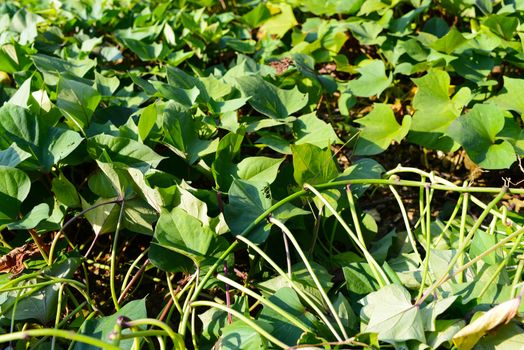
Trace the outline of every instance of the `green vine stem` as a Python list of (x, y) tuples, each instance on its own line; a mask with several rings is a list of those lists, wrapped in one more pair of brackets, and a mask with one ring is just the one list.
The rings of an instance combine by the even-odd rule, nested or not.
[(228, 308), (224, 305), (219, 304), (214, 302), (206, 301), (196, 301), (191, 303), (192, 307), (204, 306), (216, 308), (226, 312), (230, 312), (234, 316), (241, 320), (265, 338), (277, 346), (283, 349), (287, 349), (290, 347), (274, 337), (262, 328), (252, 320), (237, 311), (233, 309)]
[[(426, 281), (428, 277), (429, 273), (429, 263), (431, 255), (431, 212), (430, 208), (432, 195), (432, 190), (425, 186), (423, 193), (424, 198), (425, 206), (424, 210), (425, 216), (422, 217), (423, 213), (421, 211), (421, 229), (422, 227), (425, 234), (425, 238), (424, 238), (426, 242), (424, 264), (423, 266), (422, 279), (417, 299), (421, 297), (424, 289), (426, 285)], [(421, 201), (421, 206), (424, 206)]]
[(117, 297), (115, 282), (116, 260), (116, 253), (118, 246), (118, 239), (124, 211), (125, 203), (124, 199), (120, 203), (120, 209), (115, 231), (113, 241), (111, 252), (110, 263), (111, 268), (110, 271), (110, 287), (111, 297), (113, 301), (116, 311), (120, 311), (119, 300)]
[(122, 285), (120, 291), (121, 295), (123, 293), (128, 284), (128, 281), (131, 277), (131, 275), (134, 269), (138, 264), (141, 259), (148, 254), (150, 248), (146, 248), (143, 252), (140, 253), (138, 257), (134, 259), (127, 271), (122, 282)]
[(357, 246), (360, 249), (373, 272), (375, 278), (380, 286), (382, 287), (389, 283), (389, 279), (385, 273), (372, 256), (367, 249), (360, 241), (350, 228), (345, 221), (318, 190), (314, 187), (308, 184), (304, 184), (304, 188), (313, 193), (319, 198), (322, 202), (332, 213), (346, 231), (350, 237)]
[(166, 273), (166, 280), (168, 287), (170, 293), (171, 299), (175, 307), (180, 314), (182, 314), (182, 308), (179, 303), (178, 300), (180, 294), (180, 292), (178, 296), (173, 287), (169, 273)]
[[(86, 305), (88, 304), (85, 300), (84, 302), (80, 303), (74, 310), (69, 313), (59, 322), (57, 326), (55, 326), (55, 329), (59, 329), (63, 326), (75, 315), (81, 312)], [(38, 348), (44, 341), (48, 339), (48, 337), (42, 337), (37, 343), (33, 345), (33, 348), (39, 349)]]
[[(469, 199), (470, 195), (469, 193), (465, 193), (462, 197), (464, 198), (463, 201), (461, 216), (459, 232), (459, 247), (463, 246), (465, 237), (466, 223), (466, 221), (468, 213)], [(458, 265), (459, 267), (463, 265), (464, 256), (460, 256), (458, 261)], [(463, 280), (463, 275), (461, 274), (457, 276), (457, 279), (460, 284)]]
[(249, 289), (230, 279), (223, 275), (217, 275), (217, 279), (237, 289), (243, 293), (250, 296), (266, 307), (273, 310), (281, 316), (289, 321), (304, 332), (311, 332), (312, 330), (299, 319), (294, 317), (266, 298), (261, 296)]
[(517, 269), (512, 282), (512, 297), (515, 297), (517, 292), (517, 284), (518, 284), (523, 272), (524, 268), (524, 255), (523, 257), (522, 255), (518, 257), (519, 261), (517, 267)]
[[(320, 190), (343, 187), (347, 185), (356, 185), (360, 184), (365, 185), (401, 186), (412, 187), (422, 187), (427, 186), (426, 182), (396, 179), (347, 179), (349, 180), (336, 181), (315, 185), (316, 189)], [(499, 193), (501, 188), (485, 187), (460, 187), (435, 175), (435, 181), (440, 182), (430, 184), (431, 189), (456, 192), (461, 193)], [(288, 196), (277, 202), (261, 214), (254, 220), (250, 224), (239, 236), (245, 236), (270, 215), (270, 214), (284, 205), (304, 196), (309, 192), (303, 189)], [(198, 284), (191, 296), (191, 303), (196, 300), (209, 279), (214, 274), (218, 267), (223, 261), (237, 246), (239, 241), (235, 240), (218, 258)], [(431, 175), (418, 169), (398, 166), (396, 169), (385, 173), (386, 177), (403, 172), (412, 172), (425, 175), (429, 177)], [(524, 194), (524, 189), (513, 188), (509, 188), (507, 193), (518, 194)], [(482, 207), (484, 204), (479, 200), (472, 196), (471, 200)], [(183, 336), (185, 332), (185, 328), (188, 320), (179, 334)], [(495, 211), (491, 214), (501, 216), (501, 214)]]
[(52, 337), (61, 338), (66, 340), (78, 342), (88, 344), (100, 348), (104, 350), (120, 350), (119, 347), (107, 343), (101, 340), (76, 333), (77, 332), (57, 329), (32, 329), (1, 335), (0, 336), (0, 343), (11, 342), (17, 340), (26, 340), (30, 338), (43, 336), (48, 337)]
[[(470, 196), (470, 194), (468, 193), (461, 193), (455, 205), (452, 213), (448, 219), (446, 220), (446, 224), (439, 235), (435, 243), (435, 247), (436, 246), (440, 243), (440, 241), (451, 226), (455, 219), (462, 205), (465, 195)], [(463, 185), (463, 186), (467, 186), (467, 181), (465, 181)]]
[(163, 330), (172, 340), (174, 344), (178, 343), (180, 336), (173, 331), (171, 327), (170, 327), (165, 323), (156, 319), (150, 318), (143, 318), (145, 319), (140, 319), (128, 321), (124, 322), (123, 326), (130, 328), (134, 327), (138, 327), (143, 325), (154, 326), (159, 328)]
[[(57, 330), (60, 320), (62, 305), (63, 293), (65, 285), (65, 284), (61, 283), (58, 292), (57, 309), (56, 307), (55, 324), (54, 326)], [(55, 350), (56, 341), (56, 337), (53, 337), (51, 343), (51, 350)]]
[(409, 240), (413, 250), (420, 265), (422, 265), (422, 259), (416, 245), (416, 241), (414, 237), (406, 210), (401, 198), (398, 192), (394, 187), (390, 185), (389, 188), (392, 193), (397, 201), (399, 207), (402, 215), (406, 230), (407, 234)]
[(278, 274), (284, 278), (300, 297), (311, 307), (327, 326), (334, 336), (338, 341), (343, 341), (342, 338), (335, 329), (331, 322), (315, 303), (311, 299), (308, 295), (295, 285), (293, 281), (267, 254), (255, 244), (245, 237), (239, 236), (236, 238), (244, 243), (252, 249), (265, 259), (275, 270)]
[(269, 221), (279, 227), (291, 242), (301, 258), (305, 266), (313, 280), (332, 315), (340, 329), (345, 340), (348, 338), (345, 328), (342, 323), (334, 307), (329, 298), (325, 292), (320, 282), (303, 251), (291, 232), (281, 221), (273, 217), (269, 217)]
[(366, 247), (364, 238), (362, 232), (359, 219), (357, 213), (356, 206), (353, 194), (351, 190), (351, 186), (350, 185), (346, 185), (346, 192), (349, 205), (350, 211), (354, 225), (358, 238), (364, 247)]
[[(484, 295), (490, 286), (492, 286), (495, 280), (506, 266), (516, 250), (518, 248), (522, 238), (522, 236), (518, 236), (514, 244), (506, 255), (505, 259), (503, 259), (497, 268), (497, 269), (490, 278), (490, 280), (486, 283), (481, 291), (478, 296), (479, 299)], [(520, 276), (519, 274), (516, 276)]]
[(521, 236), (524, 232), (524, 228), (520, 228), (485, 251), (477, 256), (473, 259), (459, 268), (452, 274), (449, 273), (453, 268), (457, 260), (458, 259), (454, 259), (459, 255), (455, 255), (455, 256), (451, 263), (447, 273), (445, 273), (442, 277), (426, 290), (420, 299), (416, 301), (415, 305), (420, 306), (425, 300), (429, 296), (438, 288), (444, 283), (450, 279), (466, 270), (470, 267), (508, 242), (514, 238)]
[(48, 259), (48, 266), (52, 265), (53, 261), (54, 252), (56, 248), (56, 245), (63, 232), (68, 226), (86, 213), (97, 208), (101, 206), (112, 204), (118, 204), (123, 202), (123, 198), (119, 198), (114, 200), (97, 204), (90, 207), (84, 210), (77, 214), (66, 222), (54, 237), (50, 249)]

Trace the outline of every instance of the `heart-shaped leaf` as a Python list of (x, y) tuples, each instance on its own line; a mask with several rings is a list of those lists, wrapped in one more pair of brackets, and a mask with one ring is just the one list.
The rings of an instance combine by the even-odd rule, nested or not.
[[(267, 183), (242, 180), (238, 179), (234, 179), (228, 193), (229, 203), (225, 207), (224, 215), (227, 223), (233, 234), (238, 235), (242, 234), (245, 229), (266, 210), (271, 206), (272, 202)], [(265, 241), (269, 234), (269, 226), (261, 223), (246, 235), (250, 240), (256, 243), (260, 243)]]
[(266, 81), (259, 76), (246, 76), (241, 78), (237, 78), (237, 82), (244, 96), (250, 97), (249, 104), (256, 110), (262, 114), (275, 119), (285, 119), (294, 113), (300, 110), (306, 106), (308, 101), (308, 96), (300, 92), (297, 87), (291, 90), (287, 90), (281, 89)]
[(354, 120), (362, 126), (355, 149), (355, 154), (360, 155), (373, 155), (378, 154), (386, 150), (393, 140), (399, 142), (407, 135), (411, 124), (411, 117), (405, 115), (402, 121), (402, 125), (398, 124), (390, 106), (383, 104), (375, 104), (372, 112), (362, 118)]
[(496, 169), (509, 168), (516, 160), (515, 152), (512, 145), (507, 141), (501, 140), (497, 138), (497, 134), (503, 129), (505, 120), (503, 112), (497, 106), (490, 104), (476, 104), (468, 113), (455, 120), (448, 129), (448, 134), (465, 149), (471, 159), (480, 166), (487, 169)]

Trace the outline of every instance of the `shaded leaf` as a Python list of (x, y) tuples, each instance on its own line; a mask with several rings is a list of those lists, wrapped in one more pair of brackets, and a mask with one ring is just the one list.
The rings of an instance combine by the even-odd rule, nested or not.
[[(271, 206), (272, 202), (271, 197), (266, 195), (264, 189), (268, 188), (267, 184), (263, 182), (258, 182), (234, 179), (228, 193), (229, 203), (225, 207), (224, 213), (226, 221), (231, 231), (235, 235), (239, 235), (257, 218), (266, 210)], [(269, 226), (262, 222), (246, 235), (252, 242), (259, 243), (264, 242), (269, 234)]]
[(275, 119), (284, 119), (305, 107), (308, 101), (307, 94), (302, 94), (297, 87), (291, 90), (287, 90), (281, 89), (266, 81), (259, 76), (246, 76), (241, 78), (237, 78), (237, 82), (244, 96), (249, 97), (249, 104), (260, 113)]

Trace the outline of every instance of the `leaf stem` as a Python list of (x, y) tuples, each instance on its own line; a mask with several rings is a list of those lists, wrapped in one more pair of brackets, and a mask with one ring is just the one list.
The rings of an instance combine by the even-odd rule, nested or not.
[(299, 319), (291, 315), (269, 300), (247, 288), (232, 280), (223, 275), (217, 275), (217, 279), (237, 289), (243, 293), (250, 296), (266, 307), (273, 310), (281, 316), (289, 321), (300, 329), (305, 332), (311, 332), (312, 330), (307, 326)]
[(315, 194), (332, 213), (346, 231), (350, 237), (357, 246), (361, 251), (373, 272), (375, 278), (380, 286), (382, 287), (389, 283), (388, 277), (372, 256), (367, 249), (349, 227), (345, 221), (317, 189), (312, 186), (308, 184), (304, 184), (304, 188), (310, 191)]
[(317, 305), (301, 288), (297, 287), (292, 279), (288, 277), (286, 273), (261, 249), (244, 236), (238, 236), (237, 239), (241, 241), (256, 252), (266, 260), (275, 270), (278, 274), (284, 278), (300, 297), (312, 308), (327, 326), (338, 341), (342, 341), (342, 337), (338, 333), (333, 326), (330, 321)]
[(61, 235), (66, 228), (77, 219), (82, 216), (86, 213), (99, 207), (105, 205), (113, 204), (118, 203), (122, 203), (123, 199), (120, 198), (110, 201), (96, 204), (84, 210), (77, 214), (66, 222), (54, 237), (50, 248), (48, 260), (48, 265), (51, 266), (53, 261), (53, 255), (57, 243)]
[(110, 273), (110, 285), (111, 297), (113, 301), (116, 311), (120, 311), (119, 302), (116, 293), (115, 279), (116, 261), (116, 253), (118, 246), (118, 239), (122, 222), (125, 204), (123, 199), (120, 204), (120, 209), (118, 219), (115, 230), (114, 235), (113, 243), (111, 251), (110, 266), (111, 266)]

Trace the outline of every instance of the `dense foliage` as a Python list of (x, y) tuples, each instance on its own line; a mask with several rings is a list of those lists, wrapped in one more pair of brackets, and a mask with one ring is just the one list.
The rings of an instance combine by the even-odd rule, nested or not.
[[(326, 349), (366, 348), (425, 349), (516, 349), (524, 347), (522, 317), (524, 219), (518, 212), (522, 204), (518, 178), (506, 179), (503, 187), (473, 187), (481, 172), (489, 170), (497, 176), (522, 175), (520, 158), (524, 153), (523, 119), (524, 2), (480, 0), (404, 1), (372, 0), (234, 0), (112, 1), (98, 0), (30, 1), (5, 1), (0, 7), (0, 340), (11, 349), (123, 349), (158, 348), (245, 349), (302, 347)], [(478, 172), (469, 176), (460, 168)], [(440, 162), (434, 170), (429, 159)]]

